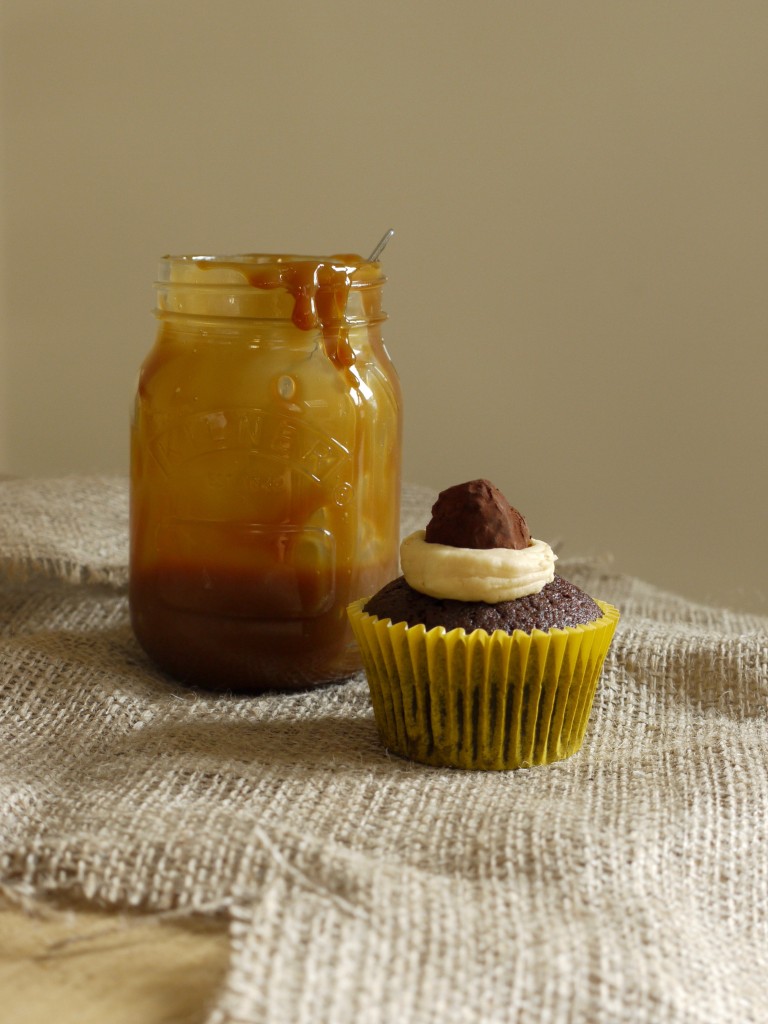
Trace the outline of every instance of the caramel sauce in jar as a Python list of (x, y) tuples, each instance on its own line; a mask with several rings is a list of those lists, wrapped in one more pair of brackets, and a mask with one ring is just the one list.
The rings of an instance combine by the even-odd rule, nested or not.
[(254, 254), (234, 257), (165, 257), (156, 283), (158, 328), (156, 342), (142, 366), (132, 420), (130, 602), (133, 629), (141, 645), (157, 665), (181, 681), (211, 689), (246, 692), (305, 688), (348, 676), (361, 666), (345, 613), (349, 602), (373, 592), (397, 574), (400, 484), (401, 402), (398, 378), (383, 343), (381, 293), (385, 280), (380, 265), (352, 255), (319, 258)]

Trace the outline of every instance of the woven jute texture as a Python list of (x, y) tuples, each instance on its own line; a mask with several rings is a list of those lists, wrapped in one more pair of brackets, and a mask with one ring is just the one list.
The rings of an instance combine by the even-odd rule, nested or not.
[[(6, 892), (40, 899), (57, 892), (114, 908), (227, 914), (231, 930), (231, 966), (209, 1024), (599, 1024), (768, 1022), (768, 620), (699, 606), (586, 562), (560, 560), (561, 573), (623, 611), (583, 747), (570, 761), (511, 773), (468, 773), (428, 768), (393, 758), (380, 746), (363, 677), (307, 693), (244, 698), (186, 690), (151, 667), (131, 635), (126, 608), (127, 486), (122, 478), (0, 482), (0, 877)], [(422, 526), (433, 494), (408, 487), (404, 503), (404, 530)]]

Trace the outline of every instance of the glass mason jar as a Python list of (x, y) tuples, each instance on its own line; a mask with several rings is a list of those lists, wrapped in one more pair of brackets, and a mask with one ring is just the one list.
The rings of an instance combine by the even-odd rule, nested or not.
[(165, 257), (156, 283), (158, 330), (156, 342), (142, 366), (132, 420), (130, 598), (132, 625), (142, 647), (159, 666), (181, 681), (213, 689), (257, 692), (269, 689), (297, 689), (342, 678), (361, 667), (345, 613), (349, 602), (371, 593), (396, 575), (398, 558), (401, 431), (400, 391), (397, 376), (383, 343), (381, 295), (385, 279), (379, 263), (348, 255), (320, 258), (255, 254), (235, 257)]

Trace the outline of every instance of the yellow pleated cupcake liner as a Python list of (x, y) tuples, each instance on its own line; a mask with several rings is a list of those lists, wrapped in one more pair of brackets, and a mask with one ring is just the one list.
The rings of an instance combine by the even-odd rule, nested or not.
[(348, 607), (349, 618), (362, 655), (378, 729), (385, 746), (394, 753), (425, 764), (477, 770), (502, 770), (546, 764), (567, 758), (581, 748), (602, 667), (619, 618), (618, 610), (598, 600), (603, 616), (593, 623), (561, 629), (488, 633), (480, 629), (468, 634), (462, 629), (427, 628), (392, 622), (363, 612), (365, 598)]

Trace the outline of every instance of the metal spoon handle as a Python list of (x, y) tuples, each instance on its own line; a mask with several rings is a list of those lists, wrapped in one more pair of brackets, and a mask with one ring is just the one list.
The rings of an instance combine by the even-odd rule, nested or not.
[(392, 236), (395, 234), (394, 229), (389, 229), (382, 237), (368, 258), (368, 262), (376, 262), (380, 258), (381, 254)]

